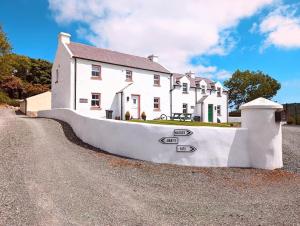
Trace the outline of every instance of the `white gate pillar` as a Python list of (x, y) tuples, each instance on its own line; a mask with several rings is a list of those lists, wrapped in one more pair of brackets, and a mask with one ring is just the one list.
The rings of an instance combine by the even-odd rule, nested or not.
[(245, 104), (240, 107), (241, 111), (242, 121), (242, 127), (248, 129), (248, 149), (251, 166), (255, 168), (270, 169), (280, 168), (283, 166), (282, 157), (282, 135), (281, 122), (275, 122), (275, 112), (283, 110), (283, 106), (277, 103), (268, 100), (264, 98), (258, 98), (254, 100)]

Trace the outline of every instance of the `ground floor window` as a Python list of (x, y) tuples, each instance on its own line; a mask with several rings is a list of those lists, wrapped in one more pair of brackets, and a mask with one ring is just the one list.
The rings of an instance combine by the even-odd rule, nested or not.
[(160, 98), (158, 97), (154, 97), (154, 110), (160, 110)]
[(188, 104), (184, 103), (183, 103), (182, 107), (183, 111), (183, 113), (188, 113)]
[(100, 98), (101, 100), (101, 94), (99, 93), (92, 93), (91, 103), (91, 107), (96, 108), (100, 108), (100, 102), (101, 104)]
[(217, 115), (220, 116), (221, 114), (221, 105), (217, 105)]

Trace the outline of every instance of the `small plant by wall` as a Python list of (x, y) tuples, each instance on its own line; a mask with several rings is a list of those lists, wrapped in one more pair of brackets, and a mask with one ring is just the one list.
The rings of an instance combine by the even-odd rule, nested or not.
[(129, 120), (130, 118), (130, 112), (128, 110), (125, 114), (125, 120)]
[(145, 112), (142, 112), (141, 117), (145, 122), (146, 118), (147, 117)]

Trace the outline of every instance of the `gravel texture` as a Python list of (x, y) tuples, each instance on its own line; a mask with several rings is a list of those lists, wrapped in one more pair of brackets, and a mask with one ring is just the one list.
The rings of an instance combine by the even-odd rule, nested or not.
[(0, 225), (221, 225), (296, 225), (300, 223), (300, 184), (299, 165), (300, 141), (299, 137), (300, 127), (284, 127), (284, 153), (285, 169), (271, 171), (251, 169), (227, 168), (206, 168), (186, 167), (163, 164), (157, 164), (118, 157), (102, 152), (83, 143), (77, 139), (69, 126), (62, 122), (41, 118), (30, 118), (16, 114), (11, 110), (0, 110)]

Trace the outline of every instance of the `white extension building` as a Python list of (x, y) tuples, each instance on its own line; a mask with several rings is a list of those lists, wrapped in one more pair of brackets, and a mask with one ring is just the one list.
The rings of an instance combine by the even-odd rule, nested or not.
[(127, 110), (133, 118), (140, 118), (143, 111), (149, 119), (153, 119), (158, 118), (162, 115), (172, 116), (175, 113), (189, 113), (195, 116), (200, 116), (201, 121), (210, 122), (227, 122), (227, 93), (219, 82), (216, 83), (208, 79), (197, 77), (192, 73), (180, 74), (172, 73), (158, 63), (158, 58), (152, 55), (146, 58), (121, 53), (76, 43), (70, 42), (70, 35), (65, 33), (60, 33), (59, 38), (58, 47), (52, 70), (52, 108), (66, 108), (73, 109), (82, 114), (97, 117), (106, 117), (106, 110), (113, 110), (113, 118), (124, 119)]

